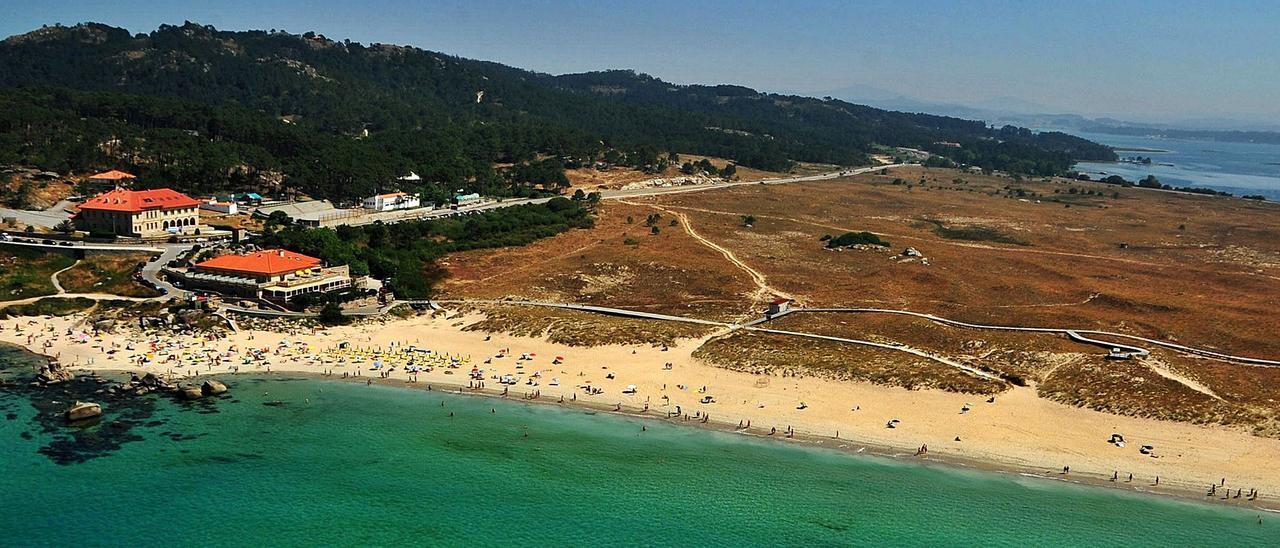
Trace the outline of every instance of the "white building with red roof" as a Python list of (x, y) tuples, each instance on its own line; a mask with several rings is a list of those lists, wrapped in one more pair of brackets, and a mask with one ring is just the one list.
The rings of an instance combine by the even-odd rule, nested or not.
[(88, 231), (108, 231), (118, 235), (141, 237), (192, 232), (199, 227), (199, 201), (179, 192), (165, 188), (140, 191), (117, 189), (98, 195), (80, 204), (79, 211), (74, 218), (78, 229)]
[(281, 249), (273, 249), (244, 254), (226, 254), (203, 261), (187, 269), (175, 269), (169, 272), (182, 281), (185, 289), (201, 289), (233, 296), (260, 298), (283, 302), (303, 294), (328, 292), (352, 287), (348, 265), (324, 268), (320, 259)]

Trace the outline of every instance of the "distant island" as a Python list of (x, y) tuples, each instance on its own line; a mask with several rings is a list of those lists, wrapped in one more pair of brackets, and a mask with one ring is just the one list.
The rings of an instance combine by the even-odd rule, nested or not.
[[(1123, 126), (1095, 123), (1082, 126), (1079, 131), (1105, 134), (1135, 136), (1152, 136), (1177, 139), (1245, 143), (1268, 144), (1280, 144), (1280, 132), (1260, 131), (1202, 130), (1168, 128), (1141, 126)], [(1168, 152), (1164, 151), (1125, 148), (1116, 150), (1140, 152)]]

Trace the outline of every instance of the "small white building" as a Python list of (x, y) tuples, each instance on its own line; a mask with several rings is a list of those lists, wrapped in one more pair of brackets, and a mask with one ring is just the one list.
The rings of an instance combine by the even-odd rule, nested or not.
[(383, 194), (364, 199), (363, 206), (368, 209), (372, 209), (376, 211), (387, 211), (416, 208), (421, 206), (420, 198), (416, 195), (413, 195), (402, 192)]
[(200, 209), (217, 213), (229, 215), (236, 215), (238, 212), (238, 206), (236, 202), (232, 201), (220, 201), (215, 196), (200, 204)]

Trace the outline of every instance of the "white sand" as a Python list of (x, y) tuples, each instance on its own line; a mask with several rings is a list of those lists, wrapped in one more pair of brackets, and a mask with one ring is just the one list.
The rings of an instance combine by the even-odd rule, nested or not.
[[(358, 366), (328, 363), (299, 351), (299, 343), (307, 344), (314, 355), (348, 340), (353, 347), (387, 347), (394, 342), (472, 358), (470, 364), (486, 369), (486, 389), (502, 389), (492, 375), (524, 373), (510, 391), (513, 400), (538, 389), (542, 401), (577, 398), (580, 402), (639, 411), (648, 403), (650, 415), (661, 417), (679, 405), (687, 414), (710, 413), (712, 421), (731, 427), (750, 420), (754, 434), (776, 427), (780, 438), (789, 426), (810, 439), (825, 438), (824, 445), (857, 448), (862, 444), (908, 456), (927, 443), (930, 458), (980, 463), (989, 467), (1058, 476), (1064, 466), (1071, 466), (1070, 478), (1105, 482), (1117, 470), (1122, 484), (1131, 472), (1135, 480), (1126, 486), (1149, 490), (1154, 476), (1161, 476), (1161, 489), (1199, 494), (1225, 476), (1228, 487), (1261, 490), (1257, 505), (1280, 506), (1280, 440), (1256, 437), (1240, 430), (1118, 416), (1063, 405), (1036, 397), (1033, 388), (1013, 388), (988, 405), (984, 397), (931, 390), (914, 390), (812, 378), (780, 378), (734, 372), (702, 364), (690, 356), (700, 341), (685, 341), (667, 351), (645, 346), (569, 347), (537, 339), (503, 335), (461, 331), (459, 318), (419, 317), (292, 334), (246, 331), (215, 342), (202, 342), (188, 335), (145, 335), (131, 328), (79, 343), (65, 332), (83, 316), (29, 321), (4, 319), (0, 339), (52, 356), (75, 369), (114, 370), (227, 376), (230, 363), (239, 364), (246, 348), (268, 349), (267, 364), (241, 365), (240, 373), (297, 371), (311, 373), (354, 373)], [(156, 363), (140, 368), (136, 362), (154, 337), (176, 345), (172, 352), (185, 360), (204, 348), (218, 352), (236, 347), (242, 351), (219, 369)], [(467, 385), (470, 365), (457, 369), (439, 368), (418, 375), (418, 384)], [(1122, 449), (1106, 442), (1113, 431), (1124, 435), (1128, 445)], [(589, 396), (576, 387), (588, 383), (604, 389), (604, 394)], [(483, 365), (483, 361), (508, 347), (514, 355)], [(1154, 445), (1159, 459), (1139, 454), (1140, 445)], [(538, 387), (522, 382), (535, 371), (543, 372)], [(379, 378), (369, 360), (362, 365), (364, 377)], [(703, 385), (717, 403), (699, 404)], [(274, 353), (282, 339), (289, 339), (292, 348)], [(520, 353), (537, 354), (532, 361), (516, 362)], [(402, 368), (390, 374), (392, 380), (407, 378)], [(639, 389), (633, 396), (621, 392), (632, 383)], [(887, 420), (900, 419), (897, 429), (885, 428)], [(565, 357), (563, 364), (552, 365), (555, 356)], [(967, 414), (959, 412), (966, 402), (972, 405)], [(548, 384), (553, 376), (561, 381), (559, 387)], [(132, 341), (138, 351), (122, 350)], [(112, 356), (105, 351), (114, 346), (120, 349)], [(469, 325), (480, 317), (464, 318)]]

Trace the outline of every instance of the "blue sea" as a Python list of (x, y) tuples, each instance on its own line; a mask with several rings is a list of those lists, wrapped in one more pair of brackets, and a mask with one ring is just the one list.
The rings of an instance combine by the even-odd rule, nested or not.
[(1081, 162), (1075, 168), (1096, 178), (1108, 175), (1119, 175), (1130, 181), (1136, 181), (1154, 174), (1162, 183), (1177, 187), (1204, 187), (1230, 192), (1236, 195), (1263, 195), (1269, 200), (1280, 200), (1280, 145), (1189, 140), (1076, 132), (1072, 134), (1114, 147), (1127, 148), (1160, 149), (1168, 152), (1117, 151), (1120, 157), (1140, 156), (1152, 158), (1152, 164)]
[[(98, 425), (73, 430), (55, 418), (65, 404), (22, 384), (0, 389), (0, 444), (0, 544), (18, 546), (298, 545), (581, 546), (833, 546), (837, 545), (994, 546), (1280, 545), (1280, 516), (1247, 509), (1211, 505), (1055, 481), (848, 454), (663, 423), (564, 408), (434, 392), (311, 379), (233, 377), (229, 395), (187, 404), (156, 395), (110, 403)], [(29, 374), (29, 356), (0, 348), (0, 365), (21, 378)]]

